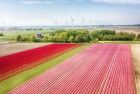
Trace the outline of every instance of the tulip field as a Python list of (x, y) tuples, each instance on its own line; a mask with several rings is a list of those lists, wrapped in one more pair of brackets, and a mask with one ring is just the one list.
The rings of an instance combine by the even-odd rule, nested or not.
[(51, 45), (47, 45), (42, 47), (36, 48), (29, 50), (24, 51), (9, 55), (1, 57), (0, 58), (0, 80), (1, 80), (17, 73), (25, 70), (42, 63), (43, 62), (45, 62), (57, 56), (58, 55), (59, 55), (75, 47), (80, 46), (77, 44), (49, 44)]
[[(75, 55), (67, 59), (42, 73), (18, 86), (9, 91), (8, 94), (136, 94), (136, 91), (134, 74), (132, 62), (133, 62), (131, 54), (131, 50), (130, 46), (123, 44), (94, 44), (89, 46)], [(16, 65), (15, 66), (19, 67), (29, 63), (29, 62), (33, 62), (39, 59), (40, 58), (45, 58), (47, 53), (45, 55), (45, 49), (41, 50), (40, 52), (39, 48), (36, 53), (38, 56), (32, 55), (33, 54), (30, 55), (27, 53), (25, 58), (20, 58), (18, 59), (25, 62), (18, 63), (21, 61), (17, 61), (18, 64), (13, 63), (14, 61), (11, 59), (15, 57), (14, 56), (10, 58), (11, 62), (6, 61), (6, 63), (2, 63), (1, 67), (2, 69), (2, 66), (9, 66), (4, 68), (1, 74), (11, 70), (15, 68), (15, 67), (8, 65), (8, 64), (12, 63)], [(65, 46), (61, 48), (58, 47), (54, 44), (57, 49), (53, 51), (49, 50), (50, 54), (54, 54), (58, 51), (68, 48), (70, 48), (74, 46), (78, 46), (78, 44)], [(40, 57), (39, 55), (40, 53), (41, 55)], [(25, 59), (29, 58), (29, 60)]]

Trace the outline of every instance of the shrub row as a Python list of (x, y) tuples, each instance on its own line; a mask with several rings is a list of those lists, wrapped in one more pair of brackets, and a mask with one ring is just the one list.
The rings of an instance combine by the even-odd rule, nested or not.
[(80, 43), (83, 42), (90, 42), (107, 41), (127, 41), (140, 40), (140, 34), (136, 35), (133, 33), (122, 32), (118, 32), (111, 30), (104, 30), (90, 31), (78, 29), (79, 30), (59, 30), (52, 32), (47, 32), (43, 33), (43, 37), (39, 38), (38, 39), (35, 35), (31, 35), (27, 37), (26, 37), (22, 35), (17, 35), (16, 37), (16, 41), (21, 41), (21, 42), (25, 41), (36, 42), (67, 42), (65, 43), (70, 42)]

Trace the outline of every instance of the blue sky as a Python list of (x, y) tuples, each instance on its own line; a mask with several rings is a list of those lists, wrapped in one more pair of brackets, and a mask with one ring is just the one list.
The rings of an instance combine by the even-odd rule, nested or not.
[(121, 24), (140, 24), (140, 0), (0, 0), (0, 25), (58, 25), (56, 24), (63, 25), (72, 25), (70, 24), (76, 25), (83, 24), (81, 25), (92, 24)]

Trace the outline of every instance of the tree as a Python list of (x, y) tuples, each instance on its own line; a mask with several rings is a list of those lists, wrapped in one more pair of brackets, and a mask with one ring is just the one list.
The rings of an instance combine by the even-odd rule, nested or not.
[(43, 40), (44, 42), (48, 42), (49, 40), (48, 36), (44, 36)]
[(21, 41), (22, 38), (21, 35), (17, 35), (16, 37), (16, 41)]
[(139, 33), (136, 37), (136, 40), (140, 40), (140, 34)]
[(130, 33), (129, 36), (129, 40), (131, 40), (131, 41), (135, 39), (136, 35), (132, 33)]
[(74, 36), (72, 35), (70, 36), (68, 41), (70, 42), (74, 42)]
[(84, 36), (83, 34), (83, 42), (90, 42), (91, 40), (90, 35), (89, 34), (85, 34)]
[(117, 34), (119, 37), (120, 35), (119, 40), (127, 41), (131, 41), (135, 39), (136, 35), (132, 33), (122, 32), (117, 33)]
[(2, 33), (0, 33), (0, 36), (4, 36), (4, 34)]
[(63, 32), (60, 34), (60, 38), (61, 37), (63, 42), (67, 42), (69, 38), (68, 33), (69, 32)]
[(83, 42), (83, 38), (81, 34), (77, 35), (75, 38), (75, 42), (77, 42), (78, 43)]
[(32, 42), (37, 42), (37, 40), (34, 34), (33, 36), (32, 34), (31, 39)]

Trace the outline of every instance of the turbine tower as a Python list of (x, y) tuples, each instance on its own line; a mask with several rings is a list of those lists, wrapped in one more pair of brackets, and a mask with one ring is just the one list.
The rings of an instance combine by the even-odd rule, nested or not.
[(57, 29), (58, 29), (58, 19), (57, 19), (54, 21)]
[(3, 22), (3, 26), (4, 30), (8, 29), (6, 27), (6, 20), (4, 18)]
[(84, 26), (86, 21), (82, 16), (81, 20), (83, 28), (84, 28)]
[(101, 24), (100, 21), (99, 17), (97, 17), (97, 28), (99, 29)]
[(67, 25), (68, 27), (68, 22), (66, 18), (64, 23), (66, 27)]
[(89, 22), (89, 26), (90, 24), (89, 29), (91, 29), (92, 25), (92, 20), (90, 16)]
[(71, 15), (71, 26), (75, 25), (74, 24), (74, 21), (77, 19), (74, 19)]

